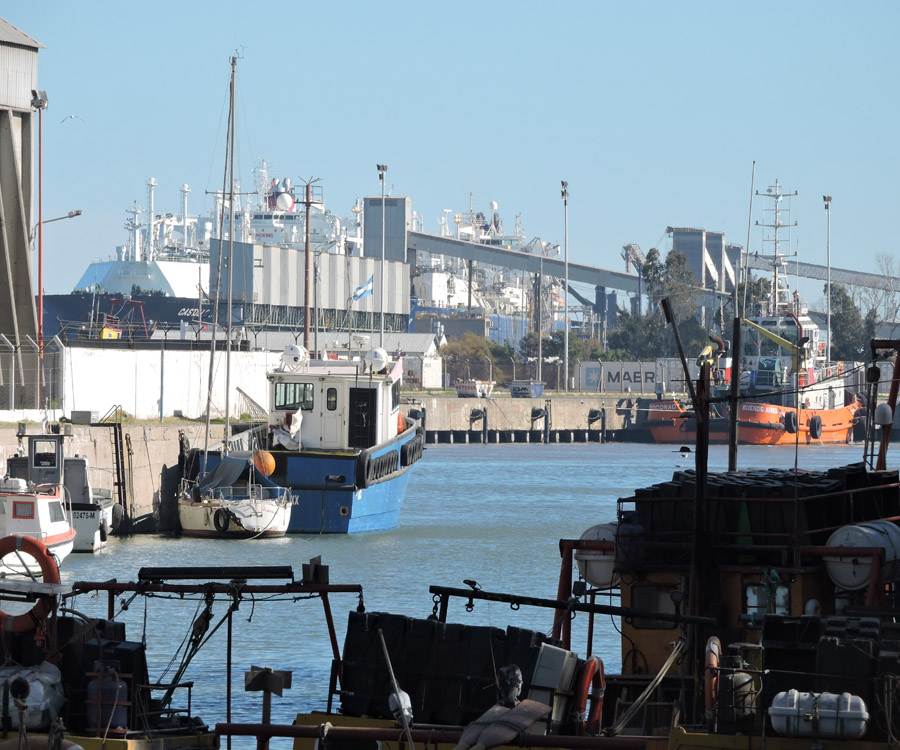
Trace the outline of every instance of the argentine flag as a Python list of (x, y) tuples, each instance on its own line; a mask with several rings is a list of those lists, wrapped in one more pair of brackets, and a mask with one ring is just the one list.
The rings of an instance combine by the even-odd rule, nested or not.
[(362, 298), (373, 294), (374, 282), (374, 275), (362, 285), (356, 288), (353, 294), (353, 300), (357, 301)]

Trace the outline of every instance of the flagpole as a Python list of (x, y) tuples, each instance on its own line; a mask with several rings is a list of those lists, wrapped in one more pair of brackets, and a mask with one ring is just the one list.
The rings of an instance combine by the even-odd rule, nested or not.
[(381, 185), (381, 202), (382, 206), (381, 227), (382, 231), (381, 252), (380, 285), (380, 330), (379, 347), (384, 348), (385, 283), (385, 240), (386, 236), (385, 217), (385, 174), (388, 166), (378, 163), (377, 168)]

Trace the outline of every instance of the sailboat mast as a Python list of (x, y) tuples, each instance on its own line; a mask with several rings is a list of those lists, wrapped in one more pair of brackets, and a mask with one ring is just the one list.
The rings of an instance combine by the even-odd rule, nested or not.
[[(205, 473), (206, 467), (206, 459), (208, 455), (214, 373), (214, 365), (218, 324), (219, 305), (223, 257), (224, 219), (224, 199), (228, 182), (228, 160), (227, 157), (223, 174), (223, 184), (219, 208), (218, 225), (219, 250), (217, 261), (215, 292), (212, 311), (212, 327), (210, 341), (210, 356), (208, 376), (204, 452), (201, 473)], [(236, 57), (231, 57), (232, 71), (230, 89), (232, 96), (229, 117), (229, 138), (232, 121), (231, 112), (233, 108), (234, 74), (236, 63)]]
[(226, 329), (227, 333), (226, 352), (225, 416), (223, 456), (228, 456), (228, 442), (230, 431), (230, 360), (232, 348), (232, 335), (233, 273), (234, 219), (234, 149), (235, 131), (234, 114), (236, 57), (232, 57), (231, 63), (232, 68), (230, 88), (229, 129), (229, 152), (228, 156), (229, 170), (229, 235), (227, 268), (228, 272), (227, 297), (227, 318)]

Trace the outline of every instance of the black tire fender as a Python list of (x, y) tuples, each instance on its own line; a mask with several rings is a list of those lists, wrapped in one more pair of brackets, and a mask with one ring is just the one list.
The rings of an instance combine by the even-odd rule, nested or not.
[(785, 429), (788, 433), (793, 434), (797, 433), (798, 429), (798, 417), (796, 411), (790, 411), (785, 414)]
[(367, 452), (361, 452), (358, 456), (356, 468), (356, 486), (361, 489), (365, 489), (370, 485), (372, 477), (372, 460), (371, 455)]
[(821, 417), (818, 415), (814, 415), (811, 419), (809, 425), (809, 433), (811, 438), (817, 440), (822, 437), (822, 429), (823, 427)]
[(227, 510), (223, 508), (219, 508), (215, 512), (213, 519), (216, 530), (221, 533), (225, 533), (228, 529), (230, 522), (229, 514)]

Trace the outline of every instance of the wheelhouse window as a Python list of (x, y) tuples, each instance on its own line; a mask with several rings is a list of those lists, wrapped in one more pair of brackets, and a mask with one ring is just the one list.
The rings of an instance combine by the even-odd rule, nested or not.
[(308, 383), (283, 382), (275, 384), (274, 406), (276, 410), (293, 411), (300, 409), (308, 411), (313, 409), (314, 403), (314, 384)]
[(56, 468), (56, 442), (47, 440), (35, 440), (31, 448), (33, 459), (33, 466), (44, 468)]
[(790, 614), (790, 592), (788, 587), (777, 583), (761, 583), (748, 585), (745, 590), (745, 613), (752, 616), (757, 621), (761, 621), (765, 614), (770, 613), (786, 615)]
[(337, 388), (329, 387), (326, 392), (326, 406), (327, 410), (332, 411), (336, 410), (337, 406)]
[(13, 518), (18, 519), (34, 519), (34, 503), (25, 501), (15, 501), (13, 504)]
[[(656, 612), (668, 614), (676, 614), (676, 609), (672, 594), (677, 589), (671, 585), (649, 584), (641, 584), (631, 586), (631, 607), (648, 612)], [(677, 627), (677, 623), (637, 616), (632, 619), (635, 629), (673, 629)]]
[(391, 389), (391, 408), (394, 409), (398, 408), (400, 401), (400, 381), (399, 379), (393, 383)]
[(56, 501), (49, 504), (49, 513), (51, 522), (66, 521), (66, 515), (61, 502)]

